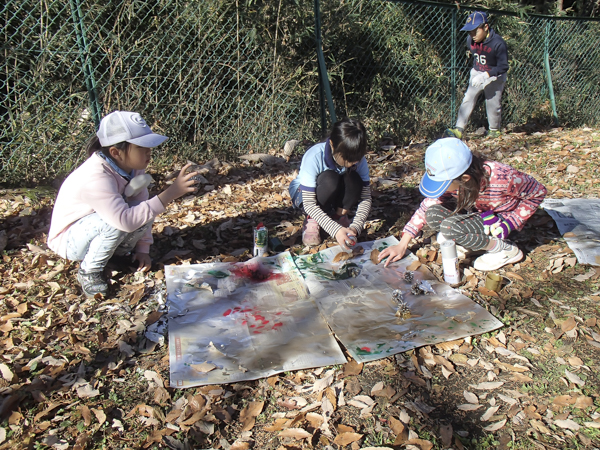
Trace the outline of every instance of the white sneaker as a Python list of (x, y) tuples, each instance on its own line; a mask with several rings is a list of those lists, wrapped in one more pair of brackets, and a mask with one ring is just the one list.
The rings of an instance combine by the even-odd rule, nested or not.
[(508, 264), (515, 263), (521, 261), (524, 256), (521, 250), (516, 245), (512, 244), (509, 249), (493, 253), (486, 253), (475, 260), (473, 266), (476, 270), (483, 271), (489, 271), (498, 269)]
[[(457, 255), (458, 259), (462, 259), (466, 258), (466, 257), (469, 252), (467, 249), (457, 244), (456, 247)], [(449, 239), (445, 238), (441, 232), (438, 232), (436, 239), (438, 244), (440, 245), (444, 242), (448, 240)]]

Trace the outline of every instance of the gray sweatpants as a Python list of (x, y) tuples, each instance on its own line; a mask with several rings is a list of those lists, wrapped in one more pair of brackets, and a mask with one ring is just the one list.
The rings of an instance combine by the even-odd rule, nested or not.
[(456, 125), (457, 128), (465, 128), (473, 109), (480, 94), (484, 92), (485, 96), (487, 117), (488, 117), (489, 129), (499, 130), (501, 126), (501, 97), (506, 81), (506, 73), (502, 74), (494, 81), (483, 87), (476, 88), (471, 85), (471, 81), (473, 77), (481, 73), (472, 68), (471, 71), (468, 88), (464, 96), (463, 101), (459, 109)]

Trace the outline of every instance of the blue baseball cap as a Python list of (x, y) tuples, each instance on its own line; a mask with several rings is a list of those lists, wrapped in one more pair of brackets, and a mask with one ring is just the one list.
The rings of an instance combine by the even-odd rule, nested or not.
[(460, 140), (456, 138), (444, 138), (436, 141), (426, 150), (425, 159), (425, 167), (426, 171), (420, 184), (420, 191), (425, 197), (432, 198), (438, 198), (445, 192), (454, 179), (465, 173), (471, 164), (472, 160), (472, 154), (469, 148)]
[(473, 11), (468, 17), (465, 25), (461, 29), (460, 31), (471, 31), (476, 29), (482, 25), (488, 23), (487, 13), (479, 11)]

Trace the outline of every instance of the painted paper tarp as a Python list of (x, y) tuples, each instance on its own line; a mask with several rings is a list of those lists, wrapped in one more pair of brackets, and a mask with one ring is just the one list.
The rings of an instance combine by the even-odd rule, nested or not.
[(336, 336), (345, 346), (354, 359), (359, 362), (371, 361), (419, 347), (488, 332), (503, 326), (494, 316), (459, 292), (440, 282), (423, 266), (412, 272), (406, 268), (418, 259), (412, 254), (384, 268), (382, 263), (375, 265), (370, 259), (373, 249), (380, 251), (399, 242), (393, 236), (385, 239), (356, 244), (364, 249), (363, 254), (344, 261), (333, 262), (341, 251), (339, 245), (315, 254), (299, 256), (294, 261), (304, 276), (309, 290)]
[(174, 387), (184, 387), (235, 382), (266, 377), (285, 371), (345, 363), (346, 359), (314, 302), (309, 296), (306, 286), (290, 255), (286, 252), (273, 257), (252, 259), (243, 263), (217, 263), (165, 267), (169, 310), (170, 383)]
[(560, 232), (563, 236), (568, 245), (574, 252), (580, 264), (587, 264), (600, 266), (600, 199), (545, 199), (541, 205), (555, 221)]

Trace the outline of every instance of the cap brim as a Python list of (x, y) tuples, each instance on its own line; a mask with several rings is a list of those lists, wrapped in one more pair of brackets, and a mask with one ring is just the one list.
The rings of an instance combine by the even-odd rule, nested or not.
[(468, 24), (464, 26), (459, 30), (462, 31), (471, 31), (477, 29), (479, 26), (480, 25)]
[(446, 192), (447, 188), (451, 184), (453, 180), (437, 181), (430, 178), (428, 174), (425, 174), (420, 184), (419, 189), (422, 195), (429, 198), (437, 198)]
[(153, 133), (151, 133), (146, 135), (132, 139), (126, 141), (142, 147), (149, 147), (147, 148), (155, 147), (161, 144), (166, 141), (169, 137)]

